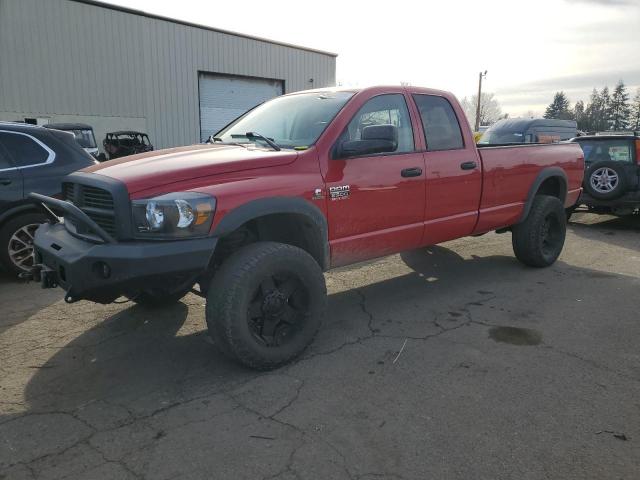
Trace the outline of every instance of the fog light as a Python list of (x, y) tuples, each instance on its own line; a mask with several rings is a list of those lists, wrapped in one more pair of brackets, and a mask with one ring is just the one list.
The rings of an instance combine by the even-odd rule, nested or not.
[(104, 279), (108, 279), (110, 277), (111, 273), (111, 269), (109, 265), (104, 262), (96, 262), (93, 266), (93, 270), (95, 274)]

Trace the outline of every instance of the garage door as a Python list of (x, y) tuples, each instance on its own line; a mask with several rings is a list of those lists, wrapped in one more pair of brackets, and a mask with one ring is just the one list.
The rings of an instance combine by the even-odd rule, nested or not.
[(209, 136), (217, 132), (234, 119), (249, 109), (269, 99), (283, 94), (283, 82), (279, 80), (243, 77), (235, 77), (204, 73), (200, 73), (199, 80), (201, 141), (205, 141)]

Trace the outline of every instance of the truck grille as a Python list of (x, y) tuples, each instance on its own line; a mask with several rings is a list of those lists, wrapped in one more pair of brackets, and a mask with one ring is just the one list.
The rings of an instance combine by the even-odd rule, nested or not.
[(112, 195), (109, 191), (100, 188), (74, 183), (63, 183), (63, 191), (64, 199), (69, 201), (78, 207), (98, 225), (111, 235), (116, 237), (116, 222), (114, 208), (114, 201)]

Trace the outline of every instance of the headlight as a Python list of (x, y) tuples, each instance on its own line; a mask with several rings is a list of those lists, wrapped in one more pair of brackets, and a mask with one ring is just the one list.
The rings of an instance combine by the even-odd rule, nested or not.
[(214, 216), (216, 204), (215, 198), (205, 194), (190, 192), (178, 192), (148, 199), (136, 200), (132, 202), (134, 230), (136, 238), (143, 238), (160, 239), (169, 238), (200, 237), (208, 235)]

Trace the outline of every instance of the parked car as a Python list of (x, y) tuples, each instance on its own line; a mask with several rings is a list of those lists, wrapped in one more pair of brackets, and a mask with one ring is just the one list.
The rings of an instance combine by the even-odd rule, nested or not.
[(80, 123), (52, 123), (43, 126), (46, 128), (54, 129), (64, 131), (73, 134), (76, 141), (85, 151), (97, 159), (99, 154), (96, 142), (93, 128), (89, 125)]
[(145, 152), (153, 151), (154, 147), (150, 142), (148, 135), (145, 133), (133, 131), (119, 131), (115, 132), (107, 133), (103, 143), (103, 147), (109, 159), (113, 159)]
[(46, 195), (61, 195), (61, 178), (74, 171), (91, 165), (96, 162), (68, 133), (24, 124), (0, 122), (0, 264), (6, 269), (15, 273), (28, 272), (34, 265), (33, 246), (33, 235), (38, 226), (47, 219), (42, 207), (27, 197), (31, 191)]
[(580, 145), (584, 153), (585, 159), (585, 173), (583, 187), (583, 192), (578, 201), (578, 205), (584, 205), (594, 212), (607, 213), (617, 215), (627, 215), (640, 212), (640, 136), (634, 133), (623, 135), (592, 135), (575, 138), (571, 141)]
[(582, 150), (574, 143), (477, 148), (461, 107), (452, 93), (414, 87), (375, 87), (358, 90), (316, 90), (282, 96), (258, 106), (217, 133), (212, 143), (143, 154), (116, 164), (101, 164), (67, 176), (62, 183), (66, 201), (35, 194), (33, 198), (65, 211), (64, 223), (41, 226), (35, 236), (40, 268), (38, 276), (45, 287), (62, 286), (67, 303), (84, 299), (108, 304), (123, 294), (141, 305), (164, 305), (178, 301), (198, 283), (200, 295), (207, 298), (206, 317), (210, 335), (221, 351), (248, 366), (260, 369), (276, 368), (299, 355), (312, 340), (319, 327), (327, 301), (323, 270), (471, 235), (511, 231), (515, 255), (523, 264), (543, 268), (555, 262), (563, 247), (566, 229), (565, 206), (574, 205), (580, 193), (584, 169)]
[(525, 143), (555, 143), (573, 138), (577, 136), (577, 123), (572, 120), (562, 120), (539, 118), (534, 119), (506, 119), (500, 120), (494, 124), (483, 134), (478, 143), (482, 145), (522, 144)]

